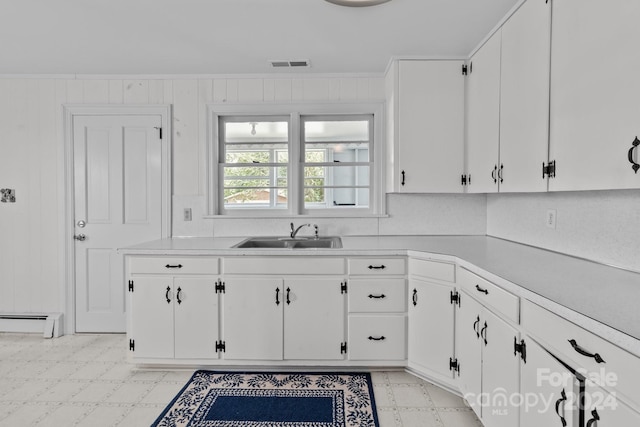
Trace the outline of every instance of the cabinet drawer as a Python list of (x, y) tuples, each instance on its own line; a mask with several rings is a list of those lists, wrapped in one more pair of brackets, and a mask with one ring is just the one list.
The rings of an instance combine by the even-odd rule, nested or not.
[(353, 279), (349, 281), (348, 301), (349, 312), (389, 313), (390, 312), (404, 312), (406, 307), (405, 302), (405, 279)]
[(406, 271), (405, 258), (351, 258), (348, 260), (349, 266), (349, 274), (354, 275), (404, 275)]
[(402, 315), (382, 316), (350, 315), (348, 328), (349, 356), (349, 360), (378, 360), (382, 361), (391, 360), (406, 360), (406, 317)]
[(414, 258), (409, 258), (409, 274), (412, 276), (417, 276), (449, 282), (455, 282), (455, 264), (426, 260)]
[(129, 256), (129, 272), (132, 274), (169, 274), (173, 275), (180, 274), (219, 274), (219, 262), (217, 257), (196, 256), (180, 257), (145, 257)]
[(458, 277), (458, 283), (460, 287), (479, 301), (484, 305), (500, 313), (508, 319), (516, 323), (519, 323), (519, 298), (496, 285), (460, 267)]
[[(549, 347), (550, 351), (573, 368), (586, 370), (588, 376), (593, 375), (598, 379), (602, 379), (605, 384), (600, 384), (610, 391), (616, 391), (621, 398), (640, 408), (640, 359), (633, 355), (609, 342), (537, 305), (527, 301), (523, 301), (522, 324), (528, 333)], [(592, 357), (580, 353), (585, 353), (596, 356)], [(601, 359), (600, 364), (596, 359)]]
[(335, 258), (308, 256), (293, 257), (232, 257), (223, 259), (223, 268), (225, 274), (240, 274), (244, 275), (261, 274), (294, 275), (341, 275), (345, 274), (345, 262), (343, 258)]

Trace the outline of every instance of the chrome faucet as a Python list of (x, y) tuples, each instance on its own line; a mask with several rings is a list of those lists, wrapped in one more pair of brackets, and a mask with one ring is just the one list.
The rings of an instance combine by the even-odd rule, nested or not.
[(290, 238), (295, 238), (299, 231), (304, 227), (309, 227), (313, 226), (315, 235), (314, 233), (315, 238), (318, 238), (318, 226), (316, 225), (308, 224), (310, 223), (300, 225), (299, 227), (295, 228), (293, 223), (290, 224), (291, 229)]

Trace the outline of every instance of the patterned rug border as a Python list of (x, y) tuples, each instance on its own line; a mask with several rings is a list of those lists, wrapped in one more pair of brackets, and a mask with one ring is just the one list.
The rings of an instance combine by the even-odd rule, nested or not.
[(380, 426), (378, 417), (376, 404), (374, 396), (374, 391), (371, 373), (367, 371), (363, 372), (346, 372), (326, 371), (328, 372), (316, 371), (309, 372), (303, 371), (251, 371), (223, 371), (200, 369), (194, 372), (190, 378), (156, 419), (150, 427), (156, 426), (167, 414), (180, 397), (187, 389), (197, 375), (201, 373), (212, 374), (229, 374), (252, 375), (264, 374), (271, 375), (359, 375), (364, 375), (366, 379), (369, 396), (374, 423), (376, 427)]

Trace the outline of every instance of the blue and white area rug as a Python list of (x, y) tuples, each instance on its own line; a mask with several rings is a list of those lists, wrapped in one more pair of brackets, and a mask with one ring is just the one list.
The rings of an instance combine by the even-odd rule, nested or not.
[(152, 427), (185, 426), (250, 427), (379, 427), (370, 373), (341, 374), (305, 374), (245, 373), (196, 371), (190, 380), (152, 425)]

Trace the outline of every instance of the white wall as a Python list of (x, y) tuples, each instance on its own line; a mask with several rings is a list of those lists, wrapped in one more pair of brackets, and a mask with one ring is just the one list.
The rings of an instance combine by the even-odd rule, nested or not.
[[(487, 196), (487, 234), (494, 236), (597, 261), (603, 263), (640, 272), (640, 190), (617, 190), (613, 191), (563, 192), (536, 194), (496, 194)], [(557, 210), (556, 229), (546, 227), (545, 219), (548, 210)]]

